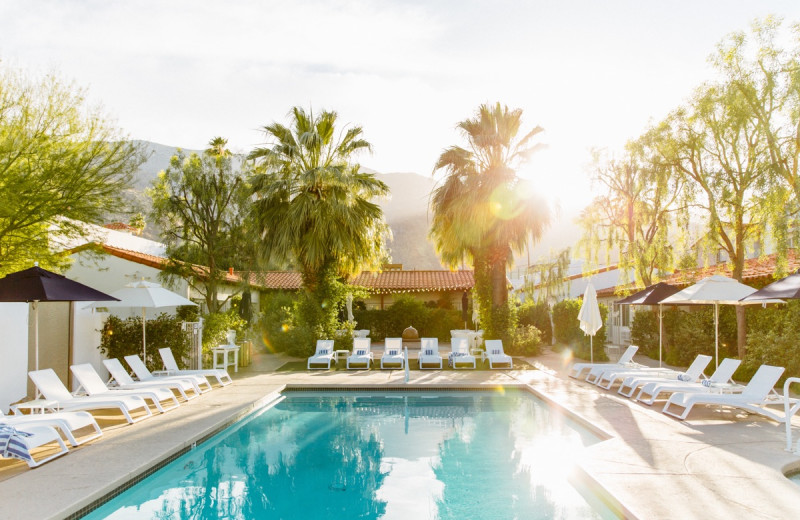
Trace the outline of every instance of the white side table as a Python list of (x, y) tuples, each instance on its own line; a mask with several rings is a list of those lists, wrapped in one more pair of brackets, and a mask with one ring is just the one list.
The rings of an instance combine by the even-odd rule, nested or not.
[[(222, 345), (218, 347), (212, 348), (213, 360), (213, 368), (217, 369), (220, 368), (226, 370), (228, 366), (233, 366), (235, 372), (238, 372), (238, 355), (240, 347), (235, 345)], [(230, 353), (234, 353), (234, 359), (231, 363), (229, 355)], [(221, 356), (221, 362), (220, 359), (220, 354)]]
[(339, 359), (346, 359), (349, 355), (350, 351), (348, 350), (335, 350), (333, 353), (334, 360), (338, 363)]
[(46, 410), (51, 410), (56, 411), (60, 409), (58, 401), (42, 399), (37, 399), (12, 405), (11, 408), (15, 415), (25, 415), (19, 410), (28, 410), (32, 413), (37, 413), (44, 414)]

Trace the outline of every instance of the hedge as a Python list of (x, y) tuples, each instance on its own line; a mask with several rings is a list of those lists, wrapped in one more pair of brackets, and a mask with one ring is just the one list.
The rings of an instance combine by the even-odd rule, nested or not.
[[(582, 299), (569, 299), (556, 303), (553, 307), (552, 312), (554, 327), (554, 333), (557, 343), (557, 348), (567, 347), (571, 349), (574, 356), (583, 359), (590, 359), (590, 337), (581, 330), (579, 325), (578, 316), (582, 303)], [(603, 303), (599, 305), (603, 325), (596, 333), (591, 342), (594, 354), (593, 359), (597, 361), (607, 361), (608, 357), (604, 349), (606, 338), (606, 330), (605, 325), (608, 309)]]
[[(789, 377), (800, 377), (800, 302), (792, 300), (786, 305), (765, 308), (755, 307), (746, 307), (747, 335), (746, 347), (747, 353), (734, 377), (738, 381), (747, 382), (763, 363), (787, 368), (779, 384)], [(682, 310), (674, 307), (663, 310), (664, 333), (663, 338), (663, 359), (668, 364), (687, 367), (699, 353), (714, 356), (715, 347), (713, 306), (699, 306), (690, 310)], [(658, 355), (658, 323), (657, 310), (647, 310), (640, 308), (635, 312), (631, 331), (632, 343), (640, 346), (640, 351), (657, 360)], [(720, 306), (719, 337), (719, 358), (738, 357), (735, 310), (732, 306)]]
[[(187, 355), (190, 346), (188, 336), (182, 329), (180, 318), (162, 313), (157, 316), (146, 321), (146, 350), (147, 358), (145, 362), (149, 370), (159, 370), (163, 368), (163, 363), (158, 352), (160, 348), (170, 347), (176, 360), (180, 361)], [(110, 315), (105, 322), (102, 331), (101, 343), (98, 348), (105, 357), (122, 359), (126, 355), (142, 355), (142, 318), (138, 316), (125, 319)]]
[(550, 319), (550, 307), (545, 303), (536, 303), (530, 300), (527, 300), (520, 305), (517, 314), (518, 322), (519, 326), (534, 326), (540, 331), (542, 344), (550, 344), (552, 341), (552, 329)]

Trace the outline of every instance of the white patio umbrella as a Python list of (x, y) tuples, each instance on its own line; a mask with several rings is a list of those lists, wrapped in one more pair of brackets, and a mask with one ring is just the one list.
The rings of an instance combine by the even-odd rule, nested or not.
[(143, 359), (146, 363), (146, 308), (155, 308), (172, 307), (189, 305), (196, 306), (194, 302), (164, 288), (158, 284), (141, 280), (128, 285), (110, 294), (120, 301), (106, 302), (96, 302), (88, 307), (142, 307), (142, 333)]
[(596, 333), (602, 326), (602, 319), (598, 305), (596, 292), (590, 280), (585, 291), (581, 308), (578, 315), (581, 330), (586, 334), (590, 336), (590, 362), (593, 362), (593, 338)]
[(346, 297), (346, 306), (347, 316), (348, 322), (352, 323), (356, 320), (354, 320), (354, 316), (352, 311), (353, 297), (351, 293), (348, 293)]
[(715, 333), (715, 366), (718, 366), (718, 345), (719, 341), (718, 334), (719, 304), (732, 305), (763, 304), (770, 303), (786, 303), (779, 299), (744, 301), (739, 301), (757, 291), (753, 288), (743, 284), (731, 278), (719, 275), (714, 275), (703, 279), (692, 285), (662, 300), (658, 305), (690, 305), (699, 304), (714, 305)]

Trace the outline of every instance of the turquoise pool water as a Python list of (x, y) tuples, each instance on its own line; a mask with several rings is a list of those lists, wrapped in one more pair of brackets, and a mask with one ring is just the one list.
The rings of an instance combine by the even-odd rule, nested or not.
[(89, 514), (85, 519), (399, 519), (484, 520), (617, 518), (598, 499), (573, 484), (572, 469), (583, 448), (600, 440), (528, 392), (328, 393), (286, 392), (280, 402), (246, 418), (185, 454)]

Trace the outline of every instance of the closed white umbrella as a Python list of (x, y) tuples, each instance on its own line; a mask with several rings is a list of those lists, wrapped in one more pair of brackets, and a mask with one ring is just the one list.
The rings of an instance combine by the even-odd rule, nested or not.
[(348, 322), (352, 323), (356, 320), (354, 320), (354, 316), (352, 310), (353, 298), (352, 294), (348, 293), (346, 297), (346, 306), (347, 316)]
[(164, 288), (158, 284), (141, 280), (128, 285), (110, 294), (120, 301), (94, 303), (90, 307), (142, 307), (142, 329), (143, 359), (146, 363), (146, 308), (154, 308), (173, 307), (189, 305), (196, 306), (194, 302)]
[(581, 330), (586, 334), (590, 336), (590, 362), (593, 362), (593, 338), (596, 333), (602, 326), (602, 320), (595, 290), (590, 280), (585, 291), (581, 308), (578, 315)]
[(714, 275), (703, 279), (692, 285), (662, 300), (658, 305), (686, 305), (701, 304), (714, 305), (715, 331), (715, 365), (718, 366), (718, 345), (719, 341), (718, 334), (719, 304), (735, 305), (778, 303), (786, 303), (777, 299), (745, 301), (739, 301), (757, 291), (753, 288), (743, 284), (731, 278), (719, 275)]

